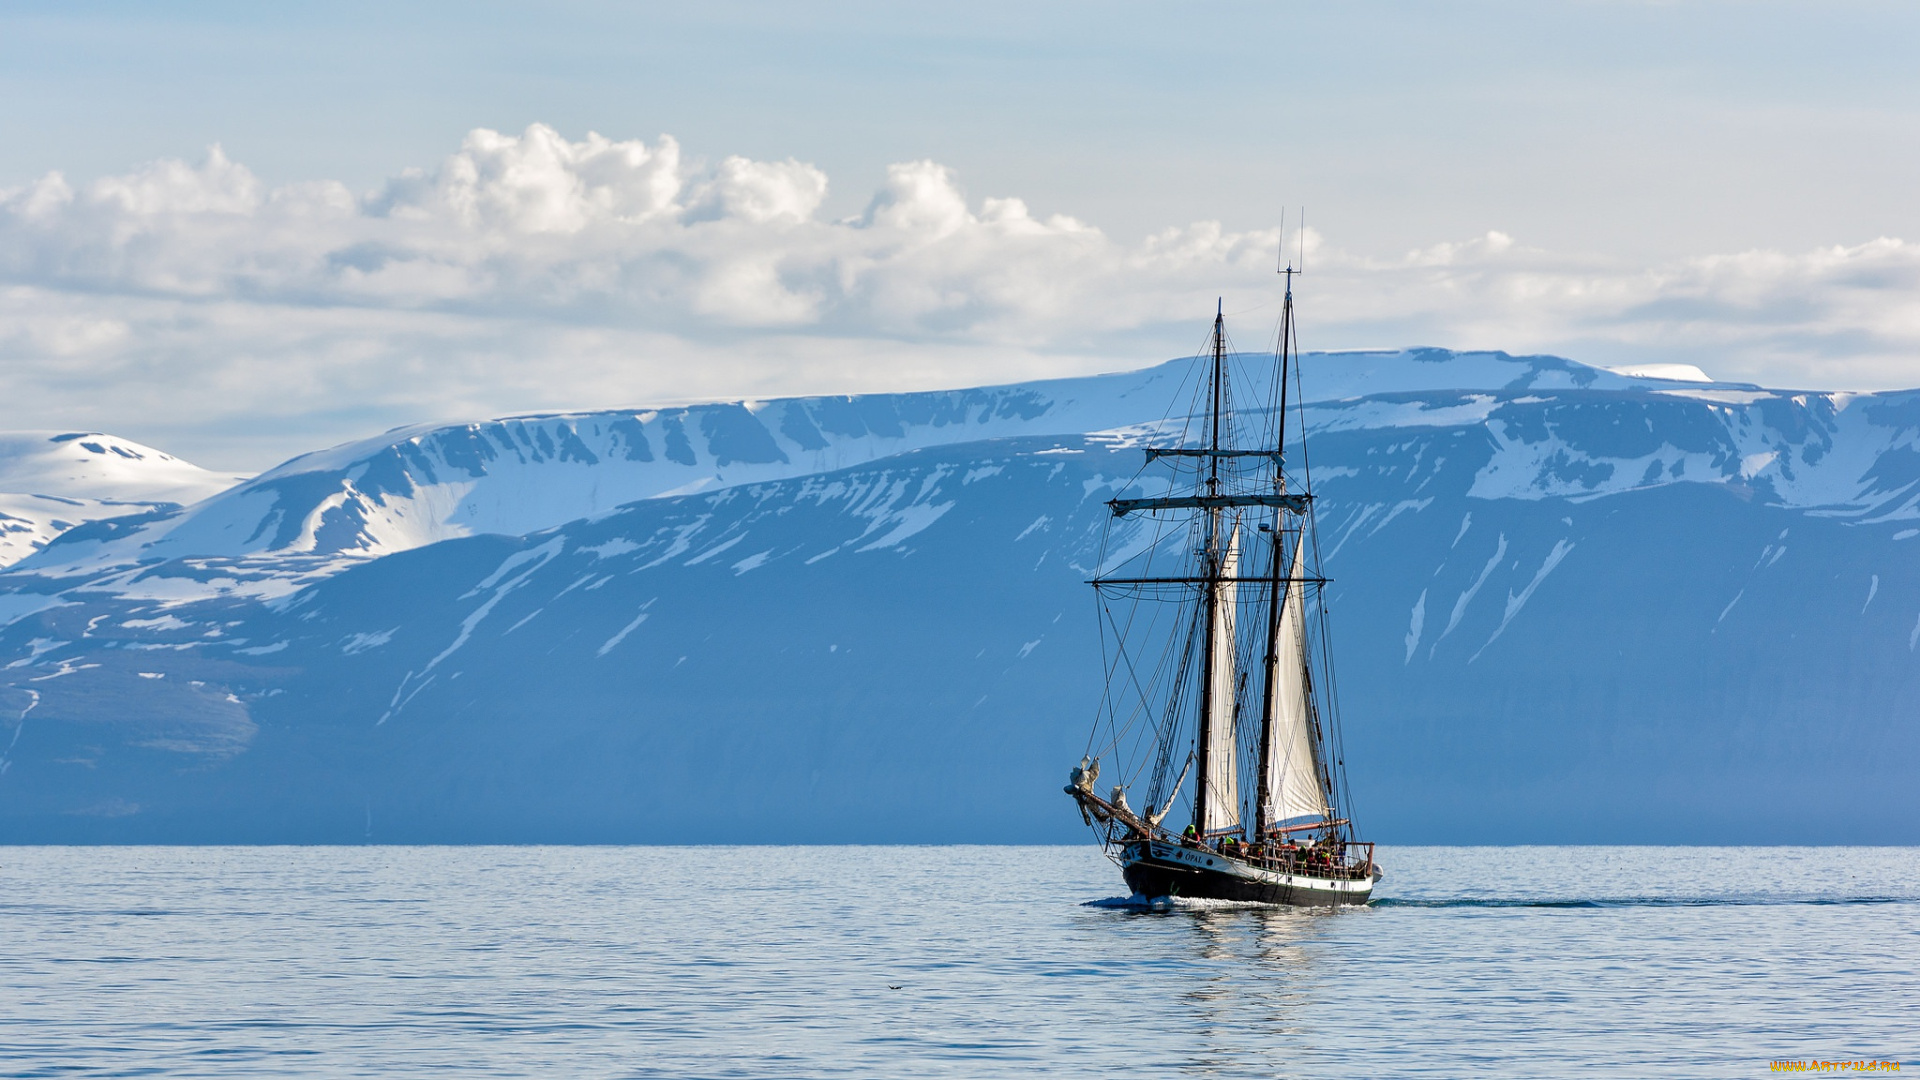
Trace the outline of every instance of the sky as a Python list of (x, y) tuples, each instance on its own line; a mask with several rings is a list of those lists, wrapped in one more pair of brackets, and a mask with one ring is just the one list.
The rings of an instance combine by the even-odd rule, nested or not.
[(303, 451), (412, 422), (734, 398), (959, 386), (1139, 367), (1193, 350), (1221, 297), (1240, 344), (1257, 349), (1272, 337), (1280, 248), (1298, 262), (1302, 345), (1322, 349), (1416, 345), (1552, 353), (1602, 365), (1694, 363), (1718, 378), (1800, 388), (1872, 390), (1920, 383), (1920, 5), (1840, 2), (1136, 3), (466, 3), (29, 3), (0, 8), (0, 429), (108, 430), (221, 470), (255, 471)]

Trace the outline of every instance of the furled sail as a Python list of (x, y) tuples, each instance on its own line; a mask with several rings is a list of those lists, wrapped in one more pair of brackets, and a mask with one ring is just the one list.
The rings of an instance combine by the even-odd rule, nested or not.
[(1304, 544), (1296, 537), (1289, 579), (1284, 595), (1274, 651), (1277, 668), (1272, 681), (1275, 691), (1262, 795), (1273, 822), (1327, 815), (1328, 808), (1315, 759), (1310, 723), (1311, 702), (1307, 668), (1304, 587), (1302, 583)]
[(1205, 822), (1210, 831), (1234, 828), (1239, 824), (1240, 802), (1239, 794), (1236, 731), (1236, 640), (1235, 605), (1238, 584), (1231, 580), (1238, 575), (1239, 551), (1237, 522), (1229, 531), (1229, 539), (1221, 565), (1221, 581), (1214, 583), (1213, 623), (1209, 630), (1212, 637), (1208, 728), (1206, 802)]

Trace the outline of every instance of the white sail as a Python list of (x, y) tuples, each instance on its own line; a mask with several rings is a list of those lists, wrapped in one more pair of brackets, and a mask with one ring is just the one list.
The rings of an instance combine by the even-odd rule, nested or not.
[[(1235, 606), (1238, 584), (1228, 579), (1214, 584), (1213, 623), (1209, 630), (1212, 642), (1212, 670), (1208, 672), (1210, 709), (1208, 728), (1205, 823), (1210, 831), (1233, 828), (1239, 824), (1238, 766), (1235, 717), (1236, 689), (1236, 655)], [(1229, 529), (1229, 539), (1221, 565), (1221, 577), (1229, 579), (1237, 576), (1239, 560), (1238, 523)]]
[(1296, 541), (1289, 578), (1295, 579), (1286, 585), (1275, 647), (1275, 698), (1262, 794), (1273, 822), (1328, 814), (1327, 801), (1314, 759), (1309, 719), (1311, 707), (1307, 668), (1304, 587), (1298, 580), (1303, 576), (1303, 542)]

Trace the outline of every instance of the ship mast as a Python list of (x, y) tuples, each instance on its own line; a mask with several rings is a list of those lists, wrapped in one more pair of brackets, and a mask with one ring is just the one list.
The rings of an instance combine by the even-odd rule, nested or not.
[[(1253, 838), (1261, 838), (1272, 823), (1272, 795), (1268, 782), (1271, 766), (1279, 668), (1278, 641), (1282, 610), (1283, 511), (1277, 506), (1273, 512), (1265, 652), (1263, 659), (1263, 689)], [(1281, 322), (1279, 358), (1279, 407), (1276, 417), (1273, 472), (1274, 494), (1285, 496), (1284, 447), (1293, 304), (1290, 281), (1295, 271), (1289, 264), (1284, 271), (1286, 283)]]
[(1216, 504), (1219, 497), (1219, 454), (1221, 447), (1222, 401), (1224, 394), (1224, 340), (1223, 301), (1217, 301), (1216, 321), (1213, 328), (1207, 487), (1205, 566), (1202, 585), (1204, 626), (1197, 743), (1197, 783), (1194, 802), (1193, 829), (1203, 839), (1212, 823), (1208, 819), (1211, 767), (1214, 678), (1217, 642), (1214, 630), (1218, 615), (1221, 569), (1219, 536), (1222, 507)]

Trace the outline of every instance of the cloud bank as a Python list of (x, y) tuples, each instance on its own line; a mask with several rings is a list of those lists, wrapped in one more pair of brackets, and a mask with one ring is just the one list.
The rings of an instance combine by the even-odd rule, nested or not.
[[(477, 129), (434, 170), (407, 170), (368, 193), (325, 180), (272, 187), (213, 147), (198, 164), (168, 159), (78, 186), (56, 172), (0, 197), (0, 426), (109, 428), (227, 468), (263, 467), (283, 455), (395, 423), (434, 418), (718, 397), (914, 388), (1120, 368), (1157, 361), (1197, 344), (1216, 295), (1241, 312), (1242, 345), (1259, 348), (1272, 326), (1279, 230), (1236, 232), (1202, 221), (1126, 243), (1068, 215), (1036, 215), (1020, 198), (969, 198), (953, 170), (929, 160), (892, 165), (860, 215), (823, 217), (829, 177), (800, 160), (691, 162), (675, 140), (571, 139), (538, 124), (515, 136)], [(1413, 344), (1557, 351), (1598, 363), (1696, 362), (1719, 377), (1824, 387), (1869, 388), (1920, 383), (1920, 246), (1889, 238), (1801, 253), (1750, 251), (1649, 268), (1533, 249), (1498, 232), (1390, 256), (1353, 253), (1310, 229), (1286, 244), (1305, 248), (1303, 343), (1309, 348)]]

